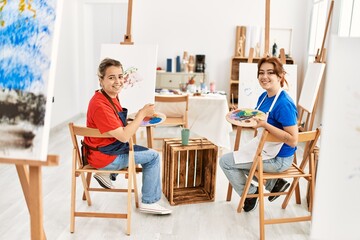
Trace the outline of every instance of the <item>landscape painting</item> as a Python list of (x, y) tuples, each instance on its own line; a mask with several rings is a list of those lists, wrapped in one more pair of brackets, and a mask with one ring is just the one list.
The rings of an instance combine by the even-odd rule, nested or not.
[(52, 102), (58, 40), (60, 19), (61, 1), (57, 0), (14, 0), (10, 1), (0, 0), (0, 158), (7, 159), (38, 160), (46, 161), (50, 121), (50, 113)]

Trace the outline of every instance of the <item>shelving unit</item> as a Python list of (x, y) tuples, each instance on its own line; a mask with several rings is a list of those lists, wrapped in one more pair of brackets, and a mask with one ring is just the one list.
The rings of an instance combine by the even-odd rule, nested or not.
[(175, 73), (169, 72), (160, 72), (158, 71), (156, 75), (156, 88), (177, 89), (179, 89), (179, 84), (182, 83), (187, 83), (190, 78), (195, 75), (195, 82), (196, 86), (199, 86), (201, 81), (205, 82), (205, 77), (206, 77), (205, 73), (193, 72), (194, 73), (178, 72), (173, 72)]
[[(231, 60), (231, 68), (229, 86), (230, 89), (229, 94), (229, 106), (233, 105), (232, 104), (232, 96), (234, 101), (234, 105), (237, 106), (238, 101), (239, 77), (239, 64), (242, 62), (248, 62), (248, 58), (246, 57), (233, 57)], [(292, 58), (287, 58), (286, 60), (286, 64), (294, 64), (294, 62)], [(260, 59), (261, 58), (253, 58), (253, 63), (257, 63)]]

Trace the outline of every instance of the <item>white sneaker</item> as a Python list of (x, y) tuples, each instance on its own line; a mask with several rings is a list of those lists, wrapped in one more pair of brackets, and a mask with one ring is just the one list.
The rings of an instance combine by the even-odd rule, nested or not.
[(164, 215), (171, 214), (173, 210), (167, 209), (163, 207), (157, 203), (148, 204), (142, 203), (140, 203), (139, 211), (145, 213), (156, 214), (160, 215)]
[(109, 189), (113, 189), (115, 187), (112, 184), (111, 180), (110, 179), (110, 175), (106, 173), (96, 173), (94, 176), (94, 177), (103, 188)]

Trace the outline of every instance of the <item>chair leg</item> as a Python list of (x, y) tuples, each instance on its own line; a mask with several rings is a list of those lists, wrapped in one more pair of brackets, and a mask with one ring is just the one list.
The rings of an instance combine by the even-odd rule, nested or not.
[(262, 174), (262, 172), (259, 172), (258, 189), (259, 193), (258, 198), (259, 196), (259, 218), (260, 236), (260, 240), (264, 240), (265, 238), (265, 229), (264, 204), (264, 185)]
[[(85, 199), (87, 200), (88, 206), (91, 206), (92, 204), (90, 196), (89, 191), (88, 192), (89, 185), (86, 179), (85, 180), (85, 175), (84, 173), (80, 173), (80, 175), (83, 185), (84, 192), (83, 195), (85, 195)], [(89, 178), (89, 172), (87, 175), (87, 178)], [(91, 179), (91, 175), (90, 173), (90, 177)]]
[[(241, 195), (241, 197), (237, 210), (238, 213), (240, 213), (244, 204), (246, 198), (248, 193), (248, 191), (250, 187), (252, 179), (253, 179), (257, 164), (258, 161), (261, 161), (261, 156), (260, 159), (257, 160), (256, 163), (254, 162), (249, 172), (247, 181), (246, 182), (245, 186)], [(263, 185), (263, 182), (262, 183)]]
[(237, 211), (239, 214), (242, 210), (242, 208), (244, 205), (245, 200), (247, 196), (249, 188), (250, 188), (251, 181), (248, 177), (248, 180), (247, 180), (244, 188), (242, 193), (240, 201), (238, 205)]
[(149, 148), (153, 148), (153, 131), (151, 126), (147, 126), (146, 128), (147, 136), (147, 147)]
[(138, 190), (137, 186), (136, 171), (136, 167), (134, 167), (133, 172), (133, 185), (135, 200), (135, 207), (138, 208), (139, 208), (139, 201)]
[[(133, 166), (129, 166), (128, 171), (128, 175), (129, 175), (128, 179), (128, 183), (127, 200), (127, 227), (126, 234), (129, 235), (130, 235), (131, 229), (131, 210), (132, 212), (131, 205), (131, 199), (132, 189), (133, 171)], [(130, 156), (129, 157), (130, 159)]]
[[(92, 173), (90, 172), (88, 172), (86, 178), (87, 185), (89, 188), (91, 181)], [(86, 201), (84, 200), (88, 199), (86, 197), (85, 190), (83, 193), (82, 200)]]
[(226, 201), (231, 201), (232, 195), (232, 185), (230, 183), (229, 181), (227, 194)]
[(291, 197), (296, 188), (299, 184), (298, 185), (299, 179), (300, 178), (294, 178), (294, 179), (286, 196), (283, 202), (282, 207), (284, 209), (286, 208)]
[(311, 154), (310, 155), (310, 169), (311, 176), (309, 180), (310, 182), (310, 188), (309, 205), (309, 209), (308, 207), (309, 212), (312, 212), (313, 202), (314, 197), (315, 181), (315, 168), (314, 153), (313, 153)]
[[(299, 184), (297, 184), (295, 190), (295, 196), (296, 202), (297, 204), (301, 204), (300, 188)], [(297, 159), (295, 154), (294, 160), (294, 164), (297, 165)], [(305, 151), (306, 151), (308, 144), (306, 144)]]
[(300, 186), (298, 183), (295, 188), (295, 196), (296, 202), (297, 204), (301, 204), (301, 199), (300, 190)]
[[(71, 205), (70, 222), (70, 232), (73, 233), (74, 233), (75, 225), (75, 212), (76, 194), (76, 181), (75, 164), (76, 164), (74, 160), (73, 163), (72, 169), (71, 186)], [(74, 152), (73, 155), (74, 157), (76, 154), (76, 152)]]

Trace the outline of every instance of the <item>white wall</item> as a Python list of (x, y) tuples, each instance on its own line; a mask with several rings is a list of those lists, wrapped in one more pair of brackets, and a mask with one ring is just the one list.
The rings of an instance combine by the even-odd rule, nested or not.
[[(265, 21), (265, 0), (195, 0), (137, 0), (133, 2), (132, 33), (134, 44), (151, 43), (157, 43), (159, 47), (158, 66), (165, 68), (166, 58), (174, 58), (178, 55), (182, 56), (183, 51), (187, 51), (191, 54), (206, 54), (206, 60), (208, 77), (207, 81), (215, 81), (217, 89), (229, 92), (230, 61), (234, 53), (235, 43), (235, 31), (237, 25), (259, 25), (264, 27)], [(55, 88), (55, 101), (52, 116), (52, 127), (64, 122), (77, 114), (86, 112), (87, 103), (97, 85), (96, 72), (99, 59), (100, 43), (118, 43), (122, 41), (126, 25), (126, 12), (124, 8), (125, 0), (64, 0), (64, 20), (61, 32), (60, 49)], [(292, 56), (298, 66), (298, 79), (303, 79), (303, 65), (306, 55), (307, 29), (310, 15), (307, 8), (309, 0), (293, 0), (289, 1), (271, 0), (270, 26), (274, 28), (293, 28)]]
[(55, 81), (54, 98), (55, 100), (53, 104), (51, 120), (51, 127), (59, 125), (83, 111), (80, 107), (79, 102), (79, 74), (78, 67), (80, 63), (78, 60), (79, 53), (78, 52), (78, 38), (77, 17), (78, 13), (77, 6), (77, 2), (72, 0), (64, 0), (60, 34), (60, 38), (58, 58)]
[[(158, 62), (160, 67), (166, 68), (166, 58), (175, 58), (177, 55), (182, 56), (183, 51), (185, 50), (192, 54), (206, 54), (207, 71), (209, 76), (208, 81), (215, 81), (217, 89), (229, 92), (230, 66), (230, 62), (231, 58), (234, 54), (235, 44), (235, 30), (237, 25), (259, 25), (264, 27), (265, 21), (265, 0), (229, 0), (217, 1), (199, 0), (195, 1), (191, 0), (174, 1), (162, 0), (138, 0), (134, 2), (133, 25), (134, 43), (154, 42), (159, 44), (159, 49)], [(298, 65), (301, 73), (306, 43), (307, 28), (306, 21), (307, 2), (301, 0), (283, 1), (279, 0), (271, 0), (270, 26), (274, 28), (293, 28), (293, 57)]]

